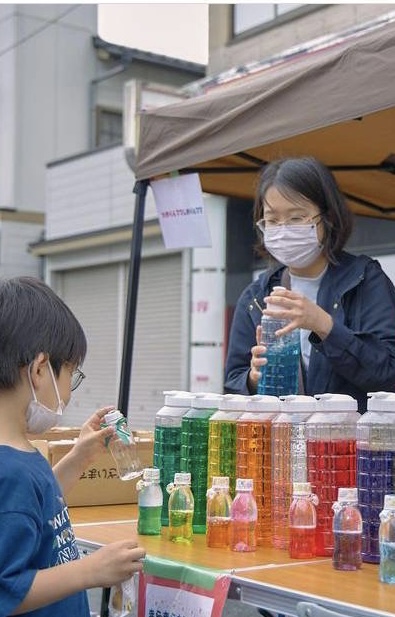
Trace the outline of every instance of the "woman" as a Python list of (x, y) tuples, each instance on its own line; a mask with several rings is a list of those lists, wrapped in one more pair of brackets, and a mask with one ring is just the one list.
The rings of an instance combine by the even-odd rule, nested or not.
[[(261, 367), (265, 362), (266, 347), (259, 345), (261, 310), (268, 300), (282, 310), (275, 315), (289, 320), (288, 326), (277, 332), (279, 336), (296, 328), (301, 328), (301, 360), (303, 377), (299, 390), (309, 395), (327, 392), (348, 394), (357, 399), (361, 414), (367, 409), (367, 392), (383, 390), (395, 391), (395, 288), (377, 261), (363, 255), (355, 256), (343, 250), (352, 230), (351, 214), (330, 170), (312, 157), (282, 159), (268, 164), (262, 172), (254, 208), (254, 220), (262, 236), (265, 250), (277, 261), (245, 289), (238, 301), (231, 328), (225, 374), (225, 391), (235, 393), (252, 394), (256, 393)], [(280, 285), (288, 289), (272, 291), (274, 286)], [(274, 316), (269, 307), (263, 312)]]

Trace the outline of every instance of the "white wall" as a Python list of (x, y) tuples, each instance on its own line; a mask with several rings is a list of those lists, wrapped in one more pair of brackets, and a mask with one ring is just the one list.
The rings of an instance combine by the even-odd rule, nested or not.
[[(55, 164), (47, 169), (47, 203), (46, 236), (47, 240), (129, 224), (133, 222), (135, 195), (133, 191), (135, 178), (126, 161), (123, 147), (119, 146), (96, 152)], [(157, 217), (151, 189), (148, 189), (145, 215), (146, 221)]]

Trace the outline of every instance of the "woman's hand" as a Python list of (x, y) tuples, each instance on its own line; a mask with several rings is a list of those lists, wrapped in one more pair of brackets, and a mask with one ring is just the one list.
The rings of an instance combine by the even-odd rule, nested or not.
[(260, 344), (261, 338), (261, 327), (262, 326), (258, 325), (256, 331), (256, 340), (257, 344), (251, 348), (251, 356), (250, 369), (248, 377), (248, 384), (250, 392), (256, 392), (257, 388), (261, 375), (261, 367), (267, 363), (267, 359), (263, 356), (267, 351), (264, 345)]
[[(333, 326), (333, 319), (329, 314), (316, 304), (298, 292), (286, 289), (276, 289), (268, 296), (263, 299), (267, 306), (263, 313), (273, 317), (278, 317), (290, 321), (285, 327), (277, 331), (276, 335), (281, 336), (297, 328), (300, 328), (312, 331), (323, 340), (328, 336)], [(270, 303), (281, 309), (276, 311), (270, 310)]]

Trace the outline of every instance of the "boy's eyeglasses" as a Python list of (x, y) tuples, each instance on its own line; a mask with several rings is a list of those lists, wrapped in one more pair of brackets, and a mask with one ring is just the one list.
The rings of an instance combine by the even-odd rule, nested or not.
[(73, 372), (71, 378), (71, 391), (72, 391), (76, 390), (81, 383), (85, 377), (85, 374), (78, 368), (76, 368)]

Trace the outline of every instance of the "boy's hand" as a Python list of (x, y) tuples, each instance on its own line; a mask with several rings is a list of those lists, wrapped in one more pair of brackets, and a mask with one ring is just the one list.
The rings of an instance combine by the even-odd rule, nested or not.
[(147, 552), (143, 548), (138, 546), (137, 542), (133, 540), (122, 540), (104, 546), (94, 552), (90, 555), (81, 559), (82, 563), (86, 562), (89, 568), (86, 575), (90, 578), (88, 587), (110, 587), (115, 584), (122, 582), (130, 578), (137, 572), (141, 571), (143, 567), (142, 558), (143, 560)]
[(101, 427), (105, 414), (115, 409), (115, 406), (107, 406), (97, 410), (82, 426), (79, 436), (74, 447), (76, 454), (82, 457), (86, 464), (92, 462), (101, 454), (106, 450), (107, 439), (114, 434), (114, 427)]

